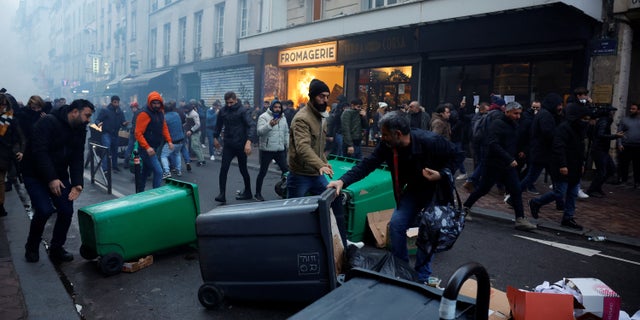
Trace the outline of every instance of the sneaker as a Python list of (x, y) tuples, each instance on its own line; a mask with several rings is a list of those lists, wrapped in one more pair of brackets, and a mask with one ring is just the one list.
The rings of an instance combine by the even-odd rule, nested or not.
[(237, 196), (236, 195), (236, 200), (248, 200), (253, 198), (252, 194), (250, 193), (246, 193), (246, 192), (241, 194)]
[(25, 257), (26, 261), (30, 263), (34, 263), (39, 261), (39, 250), (38, 248), (34, 249), (29, 249), (26, 245), (25, 247), (26, 251), (25, 252)]
[(425, 285), (436, 288), (440, 288), (441, 279), (431, 276), (424, 282)]
[(525, 217), (517, 217), (515, 223), (515, 229), (524, 231), (528, 231), (532, 230), (537, 229), (537, 226), (528, 221)]
[(215, 159), (215, 155), (211, 155), (210, 158), (211, 161), (214, 161)]
[(205, 144), (201, 144), (201, 147), (204, 149), (206, 149), (206, 145)]
[(255, 199), (255, 200), (259, 201), (263, 201), (265, 200), (261, 194), (260, 193), (256, 193), (254, 197)]
[(540, 193), (535, 186), (530, 186), (532, 187), (527, 188), (527, 192), (534, 195), (539, 195)]
[(467, 175), (466, 173), (464, 174), (458, 175), (456, 178), (456, 180), (463, 180), (467, 179)]
[(186, 164), (187, 172), (191, 172), (192, 171), (191, 164), (189, 163)]
[(206, 162), (204, 161), (199, 161), (197, 164), (198, 167), (202, 167), (206, 166)]
[(353, 245), (354, 246), (358, 248), (360, 248), (364, 247), (364, 243), (362, 242), (353, 242), (349, 240), (346, 240), (347, 246), (348, 247)]
[(462, 186), (467, 192), (472, 193), (473, 193), (475, 188), (473, 182), (469, 181), (465, 181)]
[(578, 198), (582, 199), (586, 199), (590, 197), (590, 195), (584, 192), (584, 191), (581, 187), (578, 192)]
[(510, 194), (506, 194), (503, 200), (503, 202), (509, 206), (509, 207), (513, 208), (513, 202), (511, 198)]
[(539, 217), (540, 205), (533, 201), (535, 200), (531, 199), (528, 202), (531, 213), (531, 215), (534, 219), (538, 219)]
[(182, 172), (177, 170), (176, 170), (175, 174), (177, 175), (175, 176), (181, 177), (182, 176)]
[(162, 180), (163, 179), (169, 178), (173, 175), (169, 172), (164, 172), (162, 176)]
[(67, 252), (63, 247), (58, 247), (60, 248), (50, 248), (49, 251), (49, 257), (54, 263), (67, 262), (73, 261), (74, 257), (71, 253)]
[(465, 220), (468, 221), (472, 221), (473, 219), (471, 215), (471, 213), (470, 208), (466, 207), (463, 207), (463, 211), (465, 216)]
[(565, 227), (572, 229), (579, 230), (583, 230), (583, 227), (576, 223), (574, 219), (572, 218), (568, 219), (563, 219), (561, 223), (562, 226)]

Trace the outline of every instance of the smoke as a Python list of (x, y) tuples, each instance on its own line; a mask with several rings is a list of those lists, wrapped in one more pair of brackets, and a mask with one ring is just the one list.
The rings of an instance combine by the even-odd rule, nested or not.
[(28, 51), (38, 47), (23, 41), (15, 27), (16, 15), (19, 5), (20, 0), (2, 0), (3, 11), (3, 16), (0, 20), (0, 32), (2, 44), (0, 46), (0, 62), (2, 66), (0, 74), (0, 87), (6, 88), (8, 93), (10, 93), (19, 101), (26, 102), (30, 96), (36, 94), (46, 98), (46, 93), (40, 92), (33, 80), (37, 76), (34, 72), (33, 67), (33, 63), (28, 61), (29, 53)]

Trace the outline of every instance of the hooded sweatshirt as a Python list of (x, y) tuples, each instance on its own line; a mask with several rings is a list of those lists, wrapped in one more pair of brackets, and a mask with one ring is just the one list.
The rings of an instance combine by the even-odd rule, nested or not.
[[(150, 147), (157, 149), (162, 143), (164, 137), (164, 140), (170, 143), (172, 142), (170, 134), (166, 123), (164, 119), (164, 109), (163, 100), (161, 96), (158, 92), (154, 91), (149, 94), (147, 101), (147, 105), (138, 116), (136, 120), (135, 137), (141, 147), (145, 150)], [(157, 111), (152, 109), (151, 104), (152, 101), (161, 101), (161, 108)]]

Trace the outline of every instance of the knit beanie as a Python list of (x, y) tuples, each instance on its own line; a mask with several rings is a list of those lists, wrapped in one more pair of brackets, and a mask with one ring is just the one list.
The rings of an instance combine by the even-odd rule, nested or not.
[(314, 79), (310, 82), (309, 87), (309, 94), (308, 94), (311, 99), (315, 98), (315, 97), (323, 92), (330, 92), (329, 88), (323, 81), (316, 79)]

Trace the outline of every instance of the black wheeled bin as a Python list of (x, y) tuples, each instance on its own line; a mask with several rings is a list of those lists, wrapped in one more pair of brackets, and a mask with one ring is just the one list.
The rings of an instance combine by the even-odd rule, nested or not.
[(225, 298), (234, 300), (309, 302), (318, 299), (335, 288), (337, 283), (333, 251), (333, 241), (331, 231), (330, 205), (335, 198), (335, 190), (331, 189), (318, 196), (223, 206), (197, 216), (196, 226), (199, 249), (201, 274), (205, 283), (199, 288), (198, 296), (202, 305), (208, 308), (216, 308), (222, 305)]
[[(379, 319), (473, 319), (484, 320), (488, 319), (490, 290), (489, 276), (484, 267), (476, 263), (469, 263), (460, 267), (451, 277), (444, 291), (406, 280), (394, 278), (374, 271), (356, 268), (350, 270), (346, 277), (346, 282), (338, 288), (289, 318), (293, 320), (346, 319), (360, 319), (364, 320)], [(472, 275), (476, 276), (478, 283), (477, 300), (463, 296), (457, 297), (462, 285)]]
[(122, 269), (123, 262), (142, 257), (151, 253), (166, 249), (196, 242), (195, 221), (199, 211), (198, 185), (171, 179), (165, 179), (166, 184), (158, 188), (116, 199), (84, 207), (78, 210), (78, 218), (82, 244), (79, 252), (83, 258), (91, 260), (99, 257), (98, 264), (102, 272), (108, 275), (118, 274)]

